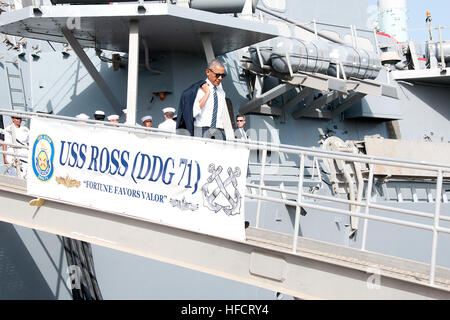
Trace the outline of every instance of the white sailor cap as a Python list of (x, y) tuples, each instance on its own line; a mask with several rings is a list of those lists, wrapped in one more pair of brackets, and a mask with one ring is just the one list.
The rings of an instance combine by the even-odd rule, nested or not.
[(104, 117), (105, 113), (103, 111), (99, 110), (97, 110), (97, 112), (96, 110), (94, 114), (97, 115), (103, 115)]
[(106, 118), (110, 121), (114, 120), (118, 120), (119, 118), (119, 116), (115, 114), (109, 116)]
[(145, 116), (141, 118), (141, 121), (142, 123), (148, 120), (151, 120), (152, 122), (152, 116), (148, 115), (149, 116)]
[(175, 111), (175, 108), (171, 107), (167, 107), (163, 109), (162, 108), (163, 113), (166, 113), (171, 112), (175, 113), (176, 109)]
[(121, 111), (125, 114), (127, 114), (127, 109), (126, 108)]
[(77, 115), (76, 118), (85, 120), (89, 119), (89, 116), (84, 113), (81, 113)]

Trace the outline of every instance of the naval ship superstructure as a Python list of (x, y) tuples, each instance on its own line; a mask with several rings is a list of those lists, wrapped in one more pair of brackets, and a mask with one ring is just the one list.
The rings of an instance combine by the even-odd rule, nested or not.
[[(183, 89), (204, 77), (206, 62), (217, 56), (224, 63), (228, 74), (223, 83), (228, 99), (227, 141), (224, 146), (234, 145), (249, 148), (245, 198), (245, 240), (238, 241), (152, 221), (108, 212), (88, 205), (77, 205), (50, 197), (37, 198), (27, 193), (27, 178), (5, 175), (1, 175), (0, 290), (1, 299), (199, 299), (429, 299), (448, 299), (450, 295), (449, 217), (450, 140), (448, 98), (450, 52), (446, 40), (430, 40), (423, 48), (412, 42), (400, 44), (388, 34), (366, 29), (367, 3), (357, 0), (344, 1), (353, 12), (343, 10), (342, 1), (180, 1), (80, 2), (1, 3), (0, 30), (3, 34), (0, 65), (4, 86), (0, 86), (1, 113), (7, 126), (11, 115), (20, 115), (29, 125), (38, 121), (76, 125), (75, 115), (102, 109), (107, 114), (119, 114), (125, 124), (105, 126), (113, 132), (171, 140), (171, 134), (134, 126), (140, 117), (151, 113), (155, 124), (163, 122), (162, 107), (177, 106)], [(250, 141), (235, 140), (229, 134), (237, 114), (246, 114)], [(98, 123), (88, 120), (78, 126), (94, 131)], [(203, 139), (179, 136), (180, 141), (201, 144)], [(72, 286), (80, 276), (82, 287)], [(121, 111), (127, 107), (127, 120)]]

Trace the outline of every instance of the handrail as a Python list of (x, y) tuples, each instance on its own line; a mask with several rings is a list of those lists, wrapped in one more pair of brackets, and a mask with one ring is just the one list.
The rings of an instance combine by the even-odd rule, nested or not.
[[(440, 169), (445, 171), (450, 170), (450, 164), (431, 162), (424, 164), (414, 160), (365, 155), (361, 154), (351, 154), (344, 152), (331, 151), (313, 148), (271, 143), (262, 141), (236, 139), (227, 141), (213, 140), (210, 142), (215, 143), (234, 145), (243, 145), (247, 147), (251, 150), (265, 150), (273, 152), (283, 152), (288, 153), (303, 152), (307, 156), (313, 156), (325, 158), (331, 158), (348, 161), (357, 161), (363, 163), (368, 163), (373, 161), (374, 164), (400, 166), (407, 168), (424, 170), (429, 171), (434, 171)], [(22, 111), (13, 111), (5, 109), (0, 109), (0, 114), (9, 116), (15, 114), (20, 115), (24, 118), (29, 119), (36, 117), (46, 118), (60, 120), (65, 120), (71, 122), (79, 122), (80, 125), (88, 126), (94, 124), (100, 124), (111, 127), (117, 130), (129, 132), (145, 133), (160, 136), (165, 136), (169, 137), (174, 134), (155, 128), (148, 128), (118, 123), (109, 123), (104, 121), (88, 120), (81, 120), (86, 123), (83, 123), (77, 118), (66, 116), (62, 116)], [(195, 137), (180, 135), (176, 135), (180, 138), (201, 141), (205, 141), (200, 137)]]
[[(240, 140), (224, 141), (211, 140), (211, 143), (233, 144), (243, 145), (252, 150), (261, 150), (262, 154), (259, 184), (247, 184), (248, 189), (258, 189), (257, 194), (246, 193), (244, 198), (257, 200), (256, 219), (256, 228), (260, 228), (260, 214), (263, 201), (292, 206), (296, 207), (292, 251), (296, 254), (301, 208), (307, 208), (317, 210), (321, 212), (339, 214), (364, 219), (361, 250), (365, 251), (369, 220), (388, 223), (425, 230), (432, 232), (432, 236), (429, 285), (435, 286), (435, 278), (437, 254), (437, 248), (439, 240), (439, 233), (445, 233), (450, 234), (450, 229), (439, 225), (440, 221), (450, 221), (450, 217), (440, 216), (444, 174), (450, 174), (450, 164), (428, 163), (414, 160), (385, 158), (380, 157), (329, 151), (319, 149), (282, 145), (278, 145), (257, 141)], [(433, 214), (426, 212), (392, 207), (373, 203), (371, 198), (374, 175), (374, 167), (377, 164), (385, 166), (418, 169), (436, 173), (436, 194), (435, 209)], [(305, 192), (303, 190), (305, 186), (305, 161), (307, 157), (321, 158), (327, 158), (352, 163), (366, 163), (369, 167), (369, 175), (367, 181), (366, 199), (350, 200)], [(299, 170), (297, 191), (275, 188), (264, 184), (266, 175), (265, 168), (278, 164), (267, 163), (267, 154), (268, 150), (299, 156), (300, 164), (294, 168)], [(139, 127), (116, 123), (100, 122), (105, 125), (120, 131), (143, 133), (156, 136), (173, 136), (173, 134), (156, 129)], [(420, 223), (406, 221), (399, 218), (390, 218), (370, 213), (370, 209), (374, 209), (421, 217), (434, 220), (432, 224)], [(19, 114), (24, 118), (43, 117), (62, 121), (79, 122), (76, 118), (18, 111), (0, 110), (0, 114), (12, 115)], [(318, 205), (304, 200), (310, 198), (329, 202), (342, 203), (358, 207), (365, 207), (365, 213), (359, 213), (355, 210), (343, 210), (324, 205)], [(264, 195), (264, 191), (278, 192), (282, 195), (291, 195), (296, 196), (296, 200), (281, 199)], [(87, 126), (99, 125), (99, 121), (87, 120), (78, 125)], [(176, 135), (183, 139), (202, 139), (204, 138)]]
[[(434, 215), (429, 213), (425, 213), (417, 211), (405, 209), (386, 206), (373, 204), (369, 204), (368, 207), (381, 210), (390, 211), (397, 213), (410, 215), (422, 217), (427, 218), (434, 218)], [(340, 203), (351, 205), (354, 205), (362, 207), (367, 207), (367, 203), (362, 201), (350, 200), (345, 199), (341, 198), (336, 198), (308, 193), (303, 193), (303, 197), (306, 197), (321, 200)], [(264, 186), (261, 187), (261, 188), (268, 191), (277, 192), (284, 194), (297, 195), (297, 192), (285, 190)], [(259, 188), (259, 186), (254, 184), (247, 184), (246, 186), (249, 188)], [(441, 217), (441, 219), (446, 221), (450, 221), (450, 217)]]
[(317, 30), (312, 29), (303, 24), (301, 24), (289, 18), (276, 13), (272, 11), (261, 7), (262, 6), (258, 6), (255, 8), (267, 14), (269, 14), (275, 17), (290, 23), (299, 27), (305, 30), (332, 42), (337, 43), (344, 45), (349, 45), (347, 43), (339, 39), (334, 38), (320, 32), (317, 32)]
[(0, 140), (0, 145), (4, 145), (9, 146), (13, 148), (20, 149), (28, 149), (28, 147), (23, 145), (16, 144), (12, 144), (4, 142), (1, 142)]
[[(425, 163), (417, 161), (388, 161), (375, 157), (366, 158), (356, 155), (347, 157), (343, 156), (339, 152), (334, 159), (339, 159), (351, 162), (359, 162), (369, 164), (369, 179), (370, 179), (365, 201), (360, 201), (340, 199), (305, 193), (303, 192), (304, 162), (305, 156), (324, 157), (330, 157), (330, 154), (321, 154), (317, 151), (305, 150), (285, 150), (289, 153), (297, 155), (301, 157), (299, 172), (299, 184), (296, 193), (288, 192), (284, 190), (262, 186), (247, 185), (249, 188), (258, 187), (260, 191), (259, 195), (247, 194), (245, 196), (250, 199), (254, 199), (258, 201), (258, 210), (262, 201), (268, 201), (296, 207), (292, 251), (296, 252), (296, 248), (299, 226), (299, 216), (300, 208), (308, 208), (317, 210), (320, 212), (327, 212), (340, 214), (364, 219), (362, 247), (361, 250), (366, 250), (366, 243), (368, 227), (367, 221), (372, 220), (431, 231), (433, 235), (432, 239), (430, 269), (430, 277), (429, 284), (435, 286), (435, 277), (438, 240), (439, 233), (446, 233), (450, 234), (450, 229), (442, 227), (438, 224), (441, 220), (450, 221), (450, 218), (445, 217), (440, 217), (440, 206), (442, 194), (443, 176), (444, 171), (450, 173), (450, 166), (445, 164), (443, 165), (426, 165)], [(372, 204), (371, 198), (374, 164), (381, 164), (387, 166), (411, 168), (423, 168), (437, 173), (436, 186), (436, 197), (434, 214), (422, 212)], [(370, 208), (378, 209), (428, 218), (433, 218), (433, 225), (411, 222), (374, 215), (369, 212)], [(365, 213), (361, 214), (350, 210), (337, 209), (332, 207), (312, 204), (304, 201), (305, 197), (350, 204), (365, 207)], [(261, 195), (262, 189), (279, 192), (282, 194), (293, 194), (298, 196), (296, 201), (275, 198)], [(261, 170), (260, 177), (260, 181), (264, 181), (264, 171)], [(266, 159), (264, 156), (261, 165), (264, 169)]]

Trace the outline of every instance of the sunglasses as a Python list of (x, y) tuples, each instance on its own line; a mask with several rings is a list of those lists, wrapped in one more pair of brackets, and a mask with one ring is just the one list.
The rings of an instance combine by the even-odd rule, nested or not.
[(215, 73), (213, 70), (209, 69), (207, 70), (209, 70), (214, 74), (216, 78), (222, 77), (222, 79), (226, 77), (226, 75), (224, 72), (223, 74)]
[(246, 120), (235, 120), (238, 122), (244, 122)]

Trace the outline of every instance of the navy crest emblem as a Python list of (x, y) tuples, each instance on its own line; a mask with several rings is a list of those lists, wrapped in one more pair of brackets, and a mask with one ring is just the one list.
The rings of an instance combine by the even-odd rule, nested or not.
[(54, 155), (54, 145), (52, 140), (49, 136), (45, 134), (40, 134), (36, 139), (33, 146), (32, 153), (32, 163), (33, 171), (36, 177), (43, 182), (48, 181), (52, 177), (54, 169), (53, 163)]

